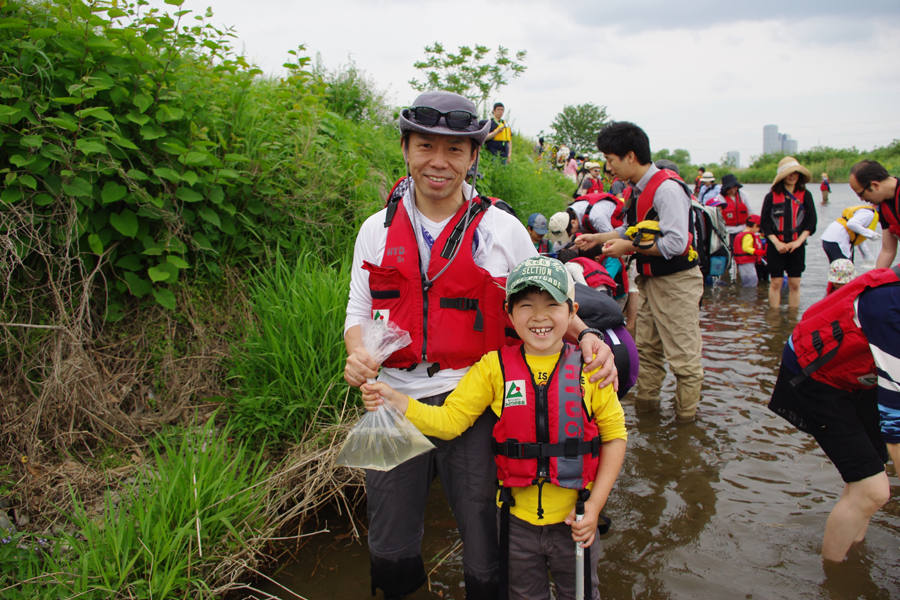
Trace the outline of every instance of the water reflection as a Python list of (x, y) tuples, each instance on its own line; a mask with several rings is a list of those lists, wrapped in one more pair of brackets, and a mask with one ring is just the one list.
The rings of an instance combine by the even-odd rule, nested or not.
[[(629, 432), (629, 450), (621, 477), (609, 500), (607, 512), (613, 520), (613, 530), (603, 539), (601, 561), (601, 593), (606, 600), (680, 598), (803, 599), (900, 598), (900, 579), (896, 567), (900, 559), (900, 493), (893, 467), (888, 466), (894, 499), (873, 517), (864, 544), (853, 546), (845, 563), (824, 569), (819, 553), (826, 519), (844, 484), (814, 440), (771, 413), (765, 406), (773, 386), (783, 346), (803, 310), (824, 296), (828, 266), (818, 238), (822, 229), (856, 200), (846, 184), (835, 184), (830, 204), (819, 208), (820, 231), (808, 247), (800, 310), (768, 310), (765, 283), (753, 290), (726, 284), (706, 290), (701, 313), (705, 382), (696, 424), (675, 425), (673, 401), (675, 381), (670, 374), (663, 385), (661, 412), (635, 415), (632, 391), (624, 400)], [(351, 539), (347, 518), (328, 517), (331, 533), (306, 538), (303, 546), (290, 549), (292, 558), (274, 577), (283, 585), (310, 600), (333, 598), (369, 598), (368, 556), (364, 542)], [(430, 562), (432, 592), (424, 588), (410, 598), (464, 598), (461, 563), (453, 519), (436, 484), (428, 507), (424, 555)], [(758, 212), (768, 186), (746, 185), (754, 212)], [(294, 597), (273, 585), (263, 587), (267, 592), (285, 599)], [(311, 522), (308, 532), (322, 528)]]

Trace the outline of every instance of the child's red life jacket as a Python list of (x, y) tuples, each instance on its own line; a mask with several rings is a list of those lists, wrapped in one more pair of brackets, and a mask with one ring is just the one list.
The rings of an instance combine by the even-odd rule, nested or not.
[(634, 219), (629, 218), (629, 225), (635, 225), (645, 220), (659, 221), (657, 212), (653, 207), (654, 195), (661, 184), (666, 180), (673, 179), (684, 189), (686, 196), (685, 208), (689, 216), (688, 242), (682, 254), (666, 260), (661, 256), (650, 256), (640, 253), (636, 255), (638, 273), (647, 276), (663, 276), (687, 270), (699, 264), (697, 257), (690, 261), (688, 255), (694, 239), (693, 225), (690, 216), (692, 195), (687, 186), (675, 172), (667, 169), (662, 169), (653, 175), (632, 206)]
[[(776, 231), (780, 240), (787, 243), (793, 241), (799, 237), (799, 225), (804, 221), (806, 213), (804, 203), (806, 191), (804, 190), (795, 196), (785, 193), (772, 192), (772, 217)], [(788, 228), (786, 216), (790, 210), (790, 227)]]
[(736, 264), (746, 264), (758, 262), (760, 257), (755, 254), (746, 254), (743, 250), (742, 244), (744, 237), (748, 235), (753, 236), (754, 240), (754, 249), (761, 251), (762, 249), (762, 244), (758, 235), (751, 232), (743, 231), (736, 235), (733, 248), (734, 259)]
[(559, 487), (582, 490), (595, 478), (599, 462), (601, 442), (598, 429), (586, 408), (581, 380), (583, 364), (581, 350), (565, 342), (558, 361), (545, 385), (537, 385), (525, 358), (524, 344), (506, 345), (498, 351), (504, 380), (504, 399), (500, 418), (493, 430), (493, 447), (498, 470), (496, 475), (504, 487), (524, 487), (535, 485), (542, 478)]
[(592, 209), (598, 202), (605, 201), (614, 203), (616, 207), (611, 215), (610, 220), (612, 227), (616, 228), (620, 226), (624, 223), (625, 211), (625, 206), (623, 200), (611, 194), (604, 192), (598, 193), (590, 193), (576, 198), (574, 202), (583, 201), (587, 201), (588, 205), (582, 218), (581, 229), (588, 233), (598, 233), (591, 222), (590, 217), (590, 213)]
[[(426, 276), (421, 273), (417, 240), (400, 193), (390, 195), (385, 222), (388, 232), (384, 255), (379, 266), (364, 261), (362, 268), (369, 271), (369, 285), (372, 298), (373, 318), (390, 320), (411, 335), (412, 343), (394, 353), (382, 364), (386, 367), (412, 369), (420, 362), (436, 363), (441, 368), (457, 369), (471, 366), (487, 352), (498, 349), (507, 341), (506, 332), (513, 329), (503, 306), (505, 298), (505, 278), (495, 278), (485, 269), (475, 264), (471, 251), (473, 238), (478, 224), (491, 205), (490, 200), (477, 197), (459, 209), (434, 243)], [(460, 248), (451, 264), (440, 277), (434, 278), (447, 264), (457, 244)], [(463, 230), (467, 209), (470, 213), (469, 226)]]
[(722, 195), (726, 203), (721, 208), (722, 213), (726, 226), (732, 226), (745, 225), (749, 215), (749, 210), (738, 192), (734, 198), (726, 195)]
[(617, 286), (616, 282), (609, 274), (606, 268), (598, 262), (589, 258), (583, 257), (576, 257), (570, 261), (582, 266), (584, 270), (584, 278), (588, 285), (593, 288), (597, 288), (600, 286), (608, 286), (610, 291), (615, 290)]
[(890, 269), (875, 269), (857, 277), (808, 309), (792, 333), (793, 346), (802, 370), (790, 383), (795, 386), (808, 377), (836, 388), (848, 391), (854, 391), (873, 387), (877, 382), (875, 363), (865, 335), (856, 323), (855, 299), (866, 290), (900, 282), (900, 264)]

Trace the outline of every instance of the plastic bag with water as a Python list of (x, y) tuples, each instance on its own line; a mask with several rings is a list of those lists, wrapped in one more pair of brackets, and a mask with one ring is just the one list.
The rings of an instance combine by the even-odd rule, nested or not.
[[(367, 411), (350, 431), (348, 437), (336, 458), (336, 463), (347, 466), (383, 471), (387, 471), (412, 458), (434, 448), (432, 443), (402, 414), (386, 401), (374, 411)], [(388, 321), (366, 321), (361, 325), (363, 345), (371, 357), (380, 364), (395, 351), (412, 343), (409, 334)], [(369, 383), (374, 383), (375, 379), (369, 379)]]

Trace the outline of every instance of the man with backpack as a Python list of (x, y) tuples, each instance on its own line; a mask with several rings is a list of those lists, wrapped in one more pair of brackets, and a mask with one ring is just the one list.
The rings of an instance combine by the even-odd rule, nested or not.
[(641, 365), (637, 383), (636, 411), (659, 410), (661, 388), (666, 373), (665, 364), (667, 360), (676, 378), (676, 422), (692, 422), (695, 418), (703, 380), (699, 318), (699, 305), (703, 292), (703, 279), (694, 242), (690, 191), (676, 173), (658, 168), (652, 163), (649, 140), (645, 132), (632, 122), (617, 122), (606, 127), (599, 134), (597, 144), (615, 175), (633, 183), (634, 196), (624, 225), (609, 233), (581, 235), (575, 242), (581, 251), (603, 243), (603, 255), (617, 257), (637, 252), (638, 286), (644, 299), (638, 310), (635, 336)]

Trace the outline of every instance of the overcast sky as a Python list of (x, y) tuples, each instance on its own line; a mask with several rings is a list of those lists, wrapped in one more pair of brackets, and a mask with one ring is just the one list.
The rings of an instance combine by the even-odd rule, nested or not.
[(526, 72), (503, 87), (495, 99), (504, 102), (514, 129), (531, 136), (550, 131), (550, 124), (565, 105), (591, 102), (606, 107), (612, 119), (633, 121), (647, 130), (653, 150), (686, 148), (695, 162), (718, 162), (727, 150), (739, 150), (742, 167), (762, 151), (762, 126), (772, 123), (798, 141), (801, 151), (817, 145), (866, 149), (887, 144), (900, 136), (900, 4), (895, 0), (765, 0), (724, 2), (720, 0), (631, 0), (627, 2), (518, 0), (514, 2), (399, 0), (185, 0), (183, 7), (201, 15), (208, 5), (214, 10), (213, 24), (235, 27), (238, 39), (235, 47), (270, 74), (280, 74), (288, 52), (303, 43), (310, 58), (319, 53), (325, 65), (333, 69), (352, 60), (398, 105), (408, 105), (416, 96), (407, 80), (421, 76), (412, 64), (424, 57), (424, 47), (438, 41), (449, 50), (477, 44), (527, 51)]

